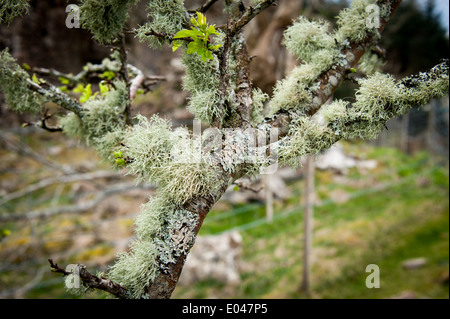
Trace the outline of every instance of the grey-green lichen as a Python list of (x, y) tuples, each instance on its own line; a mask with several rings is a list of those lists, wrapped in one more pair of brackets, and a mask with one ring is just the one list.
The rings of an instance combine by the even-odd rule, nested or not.
[(337, 18), (337, 23), (339, 27), (336, 34), (342, 39), (349, 39), (350, 41), (359, 42), (365, 39), (369, 36), (376, 38), (380, 37), (378, 30), (375, 26), (375, 21), (370, 20), (374, 12), (370, 10), (370, 5), (377, 5), (375, 0), (353, 0), (349, 8), (341, 10)]
[(135, 175), (140, 179), (158, 184), (160, 191), (165, 194), (175, 203), (182, 204), (195, 196), (202, 196), (208, 194), (217, 184), (217, 171), (202, 158), (201, 153), (195, 146), (192, 140), (185, 136), (173, 133), (169, 122), (155, 115), (149, 120), (139, 115), (139, 122), (126, 137), (123, 142), (125, 146), (122, 151), (124, 155), (133, 160), (126, 166), (130, 174)]
[(368, 139), (375, 138), (384, 127), (386, 122), (392, 118), (403, 114), (408, 111), (411, 107), (418, 105), (423, 105), (434, 98), (439, 98), (448, 94), (449, 90), (448, 65), (448, 60), (428, 71), (418, 75), (401, 80), (394, 79), (391, 75), (376, 73), (364, 79), (360, 80), (360, 86), (355, 94), (356, 101), (350, 105), (350, 103), (339, 100), (323, 107), (320, 113), (327, 127), (332, 130), (334, 134), (346, 139), (357, 138), (361, 138)]
[(184, 54), (182, 61), (186, 68), (185, 71), (185, 75), (183, 78), (183, 88), (191, 94), (187, 108), (196, 116), (196, 118), (207, 123), (211, 123), (215, 119), (221, 119), (225, 115), (225, 111), (223, 107), (223, 98), (219, 91), (219, 68), (217, 58), (203, 62), (198, 54)]
[(35, 113), (39, 111), (42, 105), (45, 101), (42, 96), (28, 87), (27, 80), (31, 80), (29, 74), (18, 65), (16, 59), (9, 54), (8, 50), (0, 51), (0, 88), (3, 92), (5, 94), (6, 102), (9, 108), (20, 113), (27, 112)]
[(64, 133), (72, 137), (78, 137), (88, 144), (94, 146), (101, 155), (106, 159), (112, 160), (113, 156), (114, 150), (118, 148), (126, 133), (127, 128), (125, 127), (123, 113), (129, 102), (128, 95), (128, 91), (124, 82), (120, 81), (113, 81), (115, 88), (106, 93), (104, 97), (99, 96), (89, 99), (83, 106), (81, 117), (74, 113), (69, 113), (60, 119), (60, 124), (63, 128)]
[(256, 126), (264, 121), (265, 103), (269, 98), (269, 94), (262, 92), (262, 90), (258, 88), (254, 88), (252, 92), (252, 108), (250, 116), (250, 120), (252, 125)]
[(187, 17), (185, 8), (184, 7), (184, 0), (151, 0), (148, 4), (148, 17), (152, 20), (137, 29), (137, 36), (141, 42), (148, 42), (149, 46), (153, 48), (159, 48), (169, 39), (157, 36), (151, 34), (151, 31), (155, 31), (161, 34), (171, 35), (182, 29)]
[(83, 0), (80, 6), (80, 19), (82, 27), (89, 30), (93, 34), (93, 38), (101, 43), (108, 43), (113, 42), (122, 31), (128, 18), (128, 13), (131, 7), (139, 1), (137, 0)]
[(170, 265), (176, 263), (178, 257), (183, 254), (187, 255), (195, 241), (195, 234), (194, 229), (198, 223), (198, 216), (192, 212), (179, 208), (170, 201), (170, 199), (163, 196), (157, 196), (150, 199), (150, 201), (142, 206), (141, 212), (135, 222), (137, 239), (133, 242), (129, 251), (119, 254), (116, 263), (109, 270), (107, 277), (116, 282), (126, 287), (130, 298), (143, 298), (147, 294), (146, 290), (151, 282), (161, 273), (166, 273)]
[(9, 24), (14, 18), (21, 16), (29, 11), (29, 4), (27, 0), (0, 0), (0, 23), (5, 23)]

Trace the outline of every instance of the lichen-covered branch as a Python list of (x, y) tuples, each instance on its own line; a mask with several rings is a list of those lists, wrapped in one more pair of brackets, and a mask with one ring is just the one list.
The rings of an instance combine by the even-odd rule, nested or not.
[(109, 279), (97, 276), (92, 274), (87, 270), (85, 266), (80, 264), (75, 267), (73, 267), (73, 271), (67, 271), (54, 263), (52, 259), (48, 259), (50, 266), (51, 270), (56, 273), (60, 273), (69, 278), (70, 279), (74, 279), (68, 276), (75, 276), (80, 279), (79, 287), (73, 289), (83, 290), (80, 292), (84, 292), (90, 289), (96, 289), (104, 291), (109, 293), (118, 298), (123, 299), (127, 298), (127, 288), (115, 283)]

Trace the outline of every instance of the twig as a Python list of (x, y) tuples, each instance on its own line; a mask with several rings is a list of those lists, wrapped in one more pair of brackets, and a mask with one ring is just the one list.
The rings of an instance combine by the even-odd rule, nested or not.
[(50, 267), (53, 272), (64, 274), (62, 276), (73, 275), (79, 276), (82, 282), (83, 286), (87, 288), (96, 289), (108, 292), (117, 297), (123, 299), (127, 298), (127, 288), (124, 287), (106, 278), (96, 276), (87, 271), (85, 266), (80, 264), (77, 265), (77, 273), (68, 272), (64, 269), (60, 268), (57, 264), (53, 263), (53, 259), (48, 259)]
[(202, 6), (195, 10), (188, 10), (189, 13), (193, 13), (198, 12), (204, 13), (218, 1), (219, 0), (207, 0)]
[(41, 180), (24, 188), (11, 193), (9, 193), (0, 198), (0, 206), (12, 200), (19, 198), (36, 191), (55, 184), (61, 184), (77, 182), (82, 181), (87, 181), (95, 179), (122, 177), (123, 174), (111, 171), (96, 171), (94, 172), (85, 173), (77, 174), (73, 174), (57, 177), (52, 177)]
[(233, 36), (236, 34), (247, 24), (255, 17), (259, 14), (264, 10), (273, 5), (275, 5), (276, 1), (277, 0), (265, 0), (265, 1), (258, 3), (256, 6), (252, 7), (253, 6), (248, 7), (241, 17), (236, 22), (232, 24), (229, 31), (230, 31), (230, 35)]
[(135, 183), (122, 183), (97, 193), (93, 200), (85, 201), (80, 204), (59, 206), (59, 207), (34, 210), (26, 213), (4, 214), (0, 215), (0, 222), (10, 221), (25, 220), (39, 219), (48, 218), (56, 215), (65, 213), (68, 214), (78, 213), (88, 211), (92, 209), (105, 199), (113, 195), (133, 189), (139, 188), (140, 189), (152, 189), (155, 187), (152, 185), (140, 185), (136, 186)]
[(10, 138), (4, 135), (0, 135), (0, 145), (1, 145), (10, 151), (14, 152), (18, 154), (27, 156), (36, 161), (50, 168), (50, 169), (62, 172), (65, 174), (72, 174), (76, 172), (72, 168), (63, 166), (46, 158), (42, 155), (34, 151), (26, 144), (19, 141), (18, 140), (14, 141)]

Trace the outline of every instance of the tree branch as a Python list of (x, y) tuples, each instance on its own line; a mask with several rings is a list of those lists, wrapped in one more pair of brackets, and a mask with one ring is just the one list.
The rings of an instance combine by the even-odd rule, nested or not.
[(96, 289), (104, 291), (109, 293), (113, 295), (118, 298), (123, 299), (127, 298), (127, 289), (124, 287), (106, 278), (96, 276), (87, 271), (86, 266), (78, 264), (76, 268), (77, 269), (76, 273), (69, 272), (55, 264), (52, 259), (48, 259), (50, 266), (51, 270), (54, 272), (63, 274), (63, 276), (74, 275), (79, 277), (84, 287), (88, 289)]

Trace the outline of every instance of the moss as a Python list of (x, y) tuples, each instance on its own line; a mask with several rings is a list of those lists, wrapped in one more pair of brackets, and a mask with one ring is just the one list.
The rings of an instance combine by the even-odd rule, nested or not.
[(10, 24), (11, 21), (15, 18), (21, 16), (26, 13), (28, 13), (30, 5), (29, 4), (27, 0), (1, 0), (0, 3), (0, 23), (5, 23)]
[(33, 91), (28, 88), (27, 80), (30, 80), (30, 75), (18, 65), (16, 59), (9, 54), (8, 50), (0, 51), (0, 87), (5, 95), (6, 102), (9, 108), (20, 113), (29, 112), (35, 113), (40, 111), (42, 105), (45, 101), (43, 97), (36, 92)]

